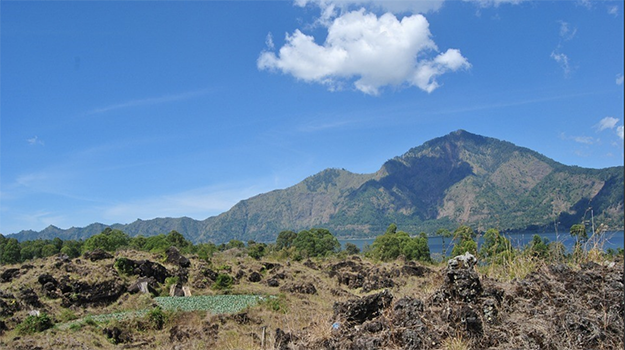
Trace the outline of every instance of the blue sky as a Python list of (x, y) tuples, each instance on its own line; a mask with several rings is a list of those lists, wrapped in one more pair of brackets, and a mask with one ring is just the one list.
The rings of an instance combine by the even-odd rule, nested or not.
[(623, 1), (456, 1), (442, 0), (420, 1), (301, 0), (285, 1), (106, 2), (1, 2), (0, 232), (6, 234), (53, 225), (64, 228), (94, 223), (129, 223), (139, 218), (188, 216), (199, 220), (224, 212), (237, 202), (257, 194), (292, 185), (330, 166), (364, 174), (376, 171), (387, 160), (425, 142), (458, 129), (505, 140), (539, 152), (561, 163), (596, 168), (623, 165)]

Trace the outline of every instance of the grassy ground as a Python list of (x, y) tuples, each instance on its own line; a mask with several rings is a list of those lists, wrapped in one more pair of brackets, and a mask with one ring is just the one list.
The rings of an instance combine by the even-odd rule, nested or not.
[[(44, 273), (49, 273), (58, 279), (67, 278), (92, 284), (115, 279), (127, 285), (136, 280), (136, 276), (119, 275), (113, 267), (113, 258), (95, 262), (74, 259), (71, 263), (59, 264), (55, 258), (41, 259), (28, 263), (33, 267), (5, 266), (2, 270), (13, 267), (20, 268), (20, 275), (11, 281), (0, 284), (0, 289), (4, 295), (13, 294), (19, 303), (19, 296), (23, 288), (32, 288), (37, 294), (42, 304), (37, 310), (51, 316), (56, 325), (51, 329), (30, 334), (19, 333), (18, 325), (24, 322), (32, 308), (26, 306), (10, 315), (0, 317), (9, 329), (0, 336), (0, 348), (15, 349), (106, 349), (129, 348), (162, 349), (273, 349), (277, 329), (297, 336), (301, 344), (313, 344), (332, 337), (333, 311), (333, 304), (380, 291), (375, 289), (365, 294), (360, 288), (351, 289), (341, 284), (329, 272), (334, 265), (346, 260), (345, 256), (303, 262), (293, 261), (277, 255), (266, 257), (259, 261), (250, 258), (236, 249), (215, 254), (210, 264), (192, 256), (186, 285), (190, 286), (194, 296), (226, 295), (222, 306), (189, 312), (175, 311), (166, 307), (159, 309), (158, 300), (146, 294), (124, 294), (116, 301), (107, 305), (94, 305), (63, 307), (60, 300), (44, 297), (37, 277)], [(492, 281), (510, 295), (515, 294), (513, 281), (522, 280), (532, 273), (545, 268), (550, 262), (534, 258), (521, 256), (495, 265), (484, 265), (477, 269), (482, 279)], [(442, 285), (445, 263), (423, 265), (431, 272), (418, 277), (401, 275), (393, 276), (394, 286), (389, 288), (396, 301), (406, 296), (428, 301)], [(203, 273), (207, 268), (234, 276), (241, 276), (230, 289), (220, 290), (198, 287), (206, 278)], [(435, 348), (448, 350), (476, 348), (463, 332), (450, 332), (446, 333)], [(349, 258), (369, 270), (398, 271), (405, 264), (401, 260), (385, 263)], [(119, 251), (115, 256), (136, 259), (146, 259), (162, 263), (171, 271), (177, 271), (177, 266), (164, 264), (161, 256), (143, 252)], [(222, 308), (237, 303), (249, 295), (263, 296), (257, 303), (242, 306), (242, 311)], [(311, 284), (317, 289), (315, 294), (305, 294), (288, 290), (288, 286)], [(509, 318), (517, 326), (527, 314), (511, 312)], [(603, 264), (605, 259), (601, 254), (589, 255), (584, 258)], [(262, 277), (261, 282), (250, 282), (248, 278), (252, 272), (259, 272)], [(268, 287), (267, 280), (278, 275), (279, 287)], [(116, 328), (122, 331), (120, 337), (110, 336), (110, 331)], [(579, 271), (580, 262), (568, 262), (568, 266)], [(270, 270), (265, 267), (266, 262), (280, 265)], [(162, 287), (161, 294), (167, 294), (167, 288)]]

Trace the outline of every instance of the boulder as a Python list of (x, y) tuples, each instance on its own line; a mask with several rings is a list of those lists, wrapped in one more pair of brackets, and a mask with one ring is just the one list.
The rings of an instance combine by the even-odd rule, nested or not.
[(172, 264), (177, 265), (183, 268), (186, 268), (190, 266), (190, 260), (181, 254), (177, 247), (171, 246), (165, 251), (166, 257), (166, 262)]
[(158, 284), (155, 278), (151, 277), (139, 277), (137, 281), (129, 286), (127, 291), (132, 294), (139, 293), (139, 292), (144, 293), (149, 293), (154, 295), (158, 295), (157, 288), (158, 288)]
[(445, 295), (455, 300), (460, 300), (466, 302), (471, 302), (475, 301), (482, 291), (482, 286), (478, 274), (473, 268), (477, 260), (474, 256), (467, 252), (463, 255), (461, 255), (449, 260), (445, 273), (444, 290)]
[(316, 294), (317, 292), (316, 288), (315, 287), (312, 283), (308, 282), (306, 283), (294, 283), (286, 285), (280, 288), (281, 291), (294, 293), (307, 294)]
[(260, 273), (256, 272), (253, 272), (249, 275), (248, 280), (249, 281), (254, 283), (256, 282), (260, 282), (262, 278), (262, 276)]
[(4, 270), (0, 275), (0, 282), (11, 282), (14, 278), (18, 277), (20, 273), (20, 269), (16, 268), (11, 268)]
[(333, 306), (334, 314), (335, 319), (339, 318), (352, 323), (361, 324), (366, 321), (374, 318), (380, 315), (381, 311), (391, 304), (393, 297), (391, 293), (387, 290), (382, 291), (382, 292), (357, 299), (351, 299), (344, 302), (335, 302)]
[(98, 248), (90, 252), (85, 252), (83, 256), (86, 259), (88, 259), (93, 262), (96, 261), (113, 258), (113, 255), (110, 254), (103, 250)]

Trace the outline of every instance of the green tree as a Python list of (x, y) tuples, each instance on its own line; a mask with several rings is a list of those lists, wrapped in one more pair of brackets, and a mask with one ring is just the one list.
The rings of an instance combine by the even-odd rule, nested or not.
[(60, 251), (64, 254), (68, 256), (70, 258), (75, 258), (79, 256), (81, 251), (83, 242), (81, 241), (69, 240), (63, 241), (63, 245)]
[(122, 247), (128, 246), (130, 242), (130, 237), (120, 230), (108, 228), (106, 228), (102, 233), (94, 235), (86, 240), (83, 246), (83, 252), (92, 251), (96, 249), (101, 249), (106, 251), (113, 252), (119, 248)]
[(441, 253), (443, 258), (445, 257), (447, 253), (448, 245), (446, 245), (445, 240), (446, 238), (450, 238), (452, 237), (452, 233), (448, 230), (444, 228), (441, 228), (436, 231), (436, 236), (440, 236), (442, 241)]
[(484, 241), (480, 250), (481, 256), (488, 260), (491, 260), (495, 257), (504, 252), (511, 252), (512, 248), (510, 242), (506, 237), (502, 236), (498, 230), (491, 228), (485, 233), (484, 237)]
[(418, 237), (411, 238), (408, 233), (401, 231), (397, 231), (397, 225), (391, 224), (383, 235), (378, 236), (372, 244), (370, 249), (367, 254), (371, 257), (383, 261), (390, 261), (396, 259), (402, 254), (406, 259), (411, 260), (431, 261), (430, 252), (426, 233), (421, 233)]
[(431, 261), (430, 251), (428, 243), (428, 239), (426, 234), (422, 232), (417, 237), (411, 238), (405, 242), (402, 248), (402, 252), (406, 259), (411, 260), (417, 260), (427, 262)]
[(192, 243), (185, 239), (183, 235), (178, 232), (174, 230), (173, 230), (167, 234), (167, 240), (171, 246), (175, 246), (180, 249), (183, 250), (191, 245), (192, 245)]
[(4, 246), (1, 258), (1, 262), (4, 264), (11, 264), (20, 262), (20, 250), (21, 252), (20, 243), (14, 238), (9, 238)]
[(324, 256), (330, 253), (337, 253), (340, 249), (340, 244), (336, 238), (327, 229), (317, 228), (313, 228), (309, 230), (304, 230), (298, 233), (292, 244), (299, 253), (304, 257), (317, 257)]
[(297, 233), (287, 230), (288, 231), (283, 231), (279, 233), (276, 239), (276, 250), (287, 249), (291, 247), (293, 243), (293, 242), (297, 236)]
[(345, 252), (349, 255), (356, 255), (360, 253), (360, 249), (354, 244), (349, 242), (346, 242), (344, 248)]
[(527, 245), (526, 250), (530, 255), (537, 257), (544, 258), (548, 257), (550, 252), (549, 243), (547, 238), (541, 238), (538, 234), (532, 235), (532, 241)]
[(55, 245), (53, 244), (47, 244), (45, 245), (44, 245), (41, 251), (41, 253), (43, 257), (47, 257), (52, 256), (58, 253), (59, 251)]
[(248, 249), (248, 255), (254, 259), (258, 260), (264, 256), (265, 254), (267, 245), (263, 243), (255, 243), (253, 244), (248, 246), (247, 251)]
[(225, 245), (224, 250), (226, 250), (236, 248), (241, 249), (245, 248), (245, 244), (243, 241), (235, 239), (232, 239)]
[(577, 242), (578, 243), (586, 241), (588, 238), (585, 225), (581, 224), (575, 224), (570, 227), (570, 232), (571, 236), (575, 237)]
[(476, 235), (472, 228), (466, 225), (462, 225), (455, 230), (453, 234), (454, 240), (456, 242), (452, 251), (452, 256), (456, 256), (464, 254), (465, 252), (469, 252), (470, 254), (477, 255), (477, 244), (474, 239), (475, 235)]

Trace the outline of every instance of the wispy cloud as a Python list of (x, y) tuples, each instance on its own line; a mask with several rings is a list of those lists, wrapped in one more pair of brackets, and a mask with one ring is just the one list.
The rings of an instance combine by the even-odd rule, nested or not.
[(616, 75), (616, 79), (615, 81), (617, 85), (623, 85), (624, 81), (624, 77), (623, 74), (618, 74)]
[(613, 15), (615, 17), (619, 16), (618, 15), (618, 11), (619, 7), (615, 5), (611, 6), (608, 6), (607, 10), (608, 12), (608, 14)]
[(595, 143), (596, 141), (593, 137), (587, 136), (576, 136), (572, 139), (576, 142), (584, 144), (590, 144), (588, 145)]
[(27, 141), (29, 145), (34, 145), (32, 146), (39, 145), (44, 145), (44, 142), (37, 137), (39, 136), (35, 136), (32, 138), (30, 138), (25, 141)]
[(198, 90), (181, 93), (141, 99), (136, 99), (116, 104), (113, 104), (91, 110), (87, 114), (89, 115), (100, 114), (115, 110), (143, 106), (149, 106), (185, 100), (206, 95), (211, 91), (208, 89), (201, 89), (203, 90)]
[(569, 62), (569, 58), (566, 54), (555, 51), (552, 51), (550, 57), (556, 61), (560, 66), (563, 70), (563, 72), (565, 77), (569, 77), (571, 73), (571, 67)]

